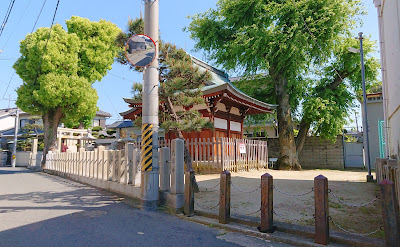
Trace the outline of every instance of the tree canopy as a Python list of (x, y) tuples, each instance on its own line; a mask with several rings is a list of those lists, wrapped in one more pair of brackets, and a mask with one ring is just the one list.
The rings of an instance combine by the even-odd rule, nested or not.
[[(350, 35), (352, 29), (356, 23), (358, 15), (363, 13), (360, 0), (294, 0), (290, 1), (270, 0), (219, 0), (216, 8), (191, 17), (192, 21), (187, 29), (196, 42), (196, 49), (206, 51), (211, 59), (225, 68), (248, 75), (267, 73), (267, 76), (257, 76), (258, 82), (254, 81), (251, 89), (257, 99), (269, 94), (274, 102), (268, 102), (278, 104), (277, 112), (280, 147), (280, 155), (277, 166), (292, 168), (300, 168), (294, 140), (293, 112), (306, 96), (313, 100), (311, 89), (316, 77), (307, 76), (316, 68), (323, 66), (331, 62), (333, 48), (341, 43), (341, 39)], [(320, 102), (309, 103), (312, 107), (316, 103), (328, 105), (326, 99)]]
[(28, 34), (25, 39), (21, 41), (20, 46), (21, 57), (17, 60), (13, 67), (24, 82), (17, 90), (18, 96), (16, 104), (23, 110), (32, 114), (42, 115), (43, 119), (45, 132), (45, 152), (55, 148), (55, 135), (57, 126), (62, 122), (67, 123), (74, 123), (86, 116), (93, 117), (97, 110), (97, 91), (91, 87), (93, 83), (102, 79), (109, 70), (119, 49), (115, 44), (116, 37), (120, 33), (120, 29), (113, 24), (104, 20), (97, 22), (92, 22), (85, 18), (74, 16), (66, 21), (67, 31), (59, 23), (49, 28), (40, 28), (32, 34)]

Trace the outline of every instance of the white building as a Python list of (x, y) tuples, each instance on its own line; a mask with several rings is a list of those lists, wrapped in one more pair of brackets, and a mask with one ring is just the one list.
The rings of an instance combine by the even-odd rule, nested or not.
[(390, 156), (400, 158), (400, 96), (400, 18), (400, 5), (399, 0), (373, 0), (377, 11), (379, 25), (380, 47), (382, 73), (383, 89), (383, 99), (384, 116), (387, 126), (388, 151)]

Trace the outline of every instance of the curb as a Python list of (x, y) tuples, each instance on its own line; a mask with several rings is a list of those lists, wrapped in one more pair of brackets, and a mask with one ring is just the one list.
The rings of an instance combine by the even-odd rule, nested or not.
[[(258, 238), (259, 238), (276, 242), (288, 244), (295, 246), (313, 247), (324, 246), (313, 242), (310, 239), (299, 236), (295, 236), (287, 233), (281, 232), (274, 232), (273, 234), (269, 233), (262, 233), (249, 226), (236, 223), (233, 222), (228, 224), (221, 224), (215, 219), (205, 217), (196, 215), (194, 216), (188, 217), (182, 214), (176, 215), (181, 219), (206, 225), (217, 228), (226, 230), (232, 232), (240, 233)], [(329, 246), (341, 246), (343, 245), (331, 244)]]
[[(332, 243), (349, 246), (364, 247), (378, 247), (385, 246), (385, 241), (381, 239), (366, 237), (359, 236), (351, 234), (333, 231), (330, 231), (330, 238), (329, 236), (330, 244), (328, 245), (332, 245)], [(274, 221), (274, 223), (277, 227), (276, 231), (272, 234), (267, 234), (272, 236), (278, 233), (283, 233), (295, 235), (302, 238), (307, 239), (315, 245), (306, 245), (309, 246), (321, 246), (321, 245), (313, 243), (315, 234), (314, 227), (307, 226), (303, 226), (287, 223), (282, 222)], [(255, 217), (247, 216), (235, 215), (231, 215), (231, 224), (238, 224), (243, 225), (248, 227), (252, 227), (252, 231), (260, 234), (265, 237), (265, 233), (260, 233), (255, 230), (260, 224), (260, 219)], [(199, 210), (195, 210), (195, 215), (212, 219), (218, 222), (218, 215), (214, 213), (207, 211)], [(223, 228), (227, 227), (230, 225), (219, 224)], [(185, 215), (184, 219), (190, 220), (191, 217), (186, 217)], [(288, 243), (291, 244), (298, 245), (298, 243)], [(275, 240), (271, 238), (270, 240)]]

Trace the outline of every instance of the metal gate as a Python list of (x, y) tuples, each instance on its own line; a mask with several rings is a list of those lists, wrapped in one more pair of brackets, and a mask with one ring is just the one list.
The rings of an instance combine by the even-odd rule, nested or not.
[(363, 143), (355, 142), (344, 142), (344, 148), (345, 168), (364, 168), (363, 151)]
[(385, 130), (385, 124), (384, 120), (379, 120), (378, 118), (378, 126), (379, 138), (379, 142), (380, 158), (385, 158), (386, 156), (386, 147)]

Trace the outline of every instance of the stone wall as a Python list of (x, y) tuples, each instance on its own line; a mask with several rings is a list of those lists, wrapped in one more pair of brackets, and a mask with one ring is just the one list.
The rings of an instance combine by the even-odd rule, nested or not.
[[(336, 142), (334, 143), (324, 140), (319, 137), (307, 137), (302, 151), (299, 158), (300, 159), (300, 163), (303, 168), (307, 168), (330, 169), (344, 169), (343, 147), (342, 136), (338, 136)], [(275, 158), (279, 157), (279, 138), (268, 138), (268, 158)]]

